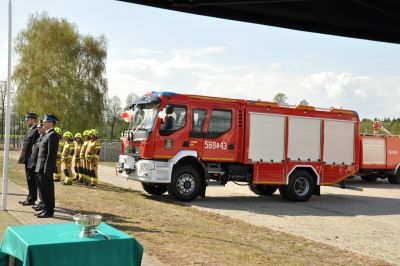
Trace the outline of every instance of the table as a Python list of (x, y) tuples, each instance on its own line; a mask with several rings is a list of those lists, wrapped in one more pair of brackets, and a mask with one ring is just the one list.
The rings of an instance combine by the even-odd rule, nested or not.
[(66, 223), (64, 224), (55, 224), (20, 226), (10, 226), (8, 227), (0, 244), (0, 266), (8, 266), (8, 259), (10, 255), (18, 259), (16, 265), (31, 266), (78, 266), (83, 265), (87, 266), (92, 265), (100, 266), (105, 265), (109, 266), (113, 265), (124, 266), (140, 265), (143, 253), (143, 247), (138, 241), (126, 234), (102, 222), (97, 229), (113, 238), (108, 240), (98, 234), (92, 237), (79, 237), (80, 228), (74, 223)]

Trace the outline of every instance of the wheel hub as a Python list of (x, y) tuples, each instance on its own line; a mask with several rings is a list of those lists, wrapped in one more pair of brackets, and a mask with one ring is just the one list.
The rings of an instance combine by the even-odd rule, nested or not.
[(305, 177), (298, 177), (294, 184), (294, 189), (295, 193), (299, 196), (303, 196), (307, 194), (309, 192), (310, 186), (309, 180)]
[(184, 174), (179, 177), (177, 181), (177, 189), (181, 195), (188, 195), (192, 193), (194, 191), (195, 187), (195, 180), (193, 176), (189, 174)]

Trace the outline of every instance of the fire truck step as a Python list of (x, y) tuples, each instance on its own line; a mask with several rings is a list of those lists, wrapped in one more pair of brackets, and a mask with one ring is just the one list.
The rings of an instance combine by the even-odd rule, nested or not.
[(226, 172), (223, 171), (217, 170), (208, 170), (208, 173), (211, 174), (218, 174), (222, 175)]
[(365, 189), (361, 187), (351, 186), (348, 185), (344, 182), (342, 182), (333, 186), (336, 187), (343, 189), (347, 189), (352, 190), (359, 191), (363, 192), (364, 190)]
[(222, 184), (218, 181), (217, 181), (209, 180), (211, 181), (207, 181), (207, 186), (213, 186), (213, 187), (217, 186), (224, 187), (225, 185), (226, 184)]

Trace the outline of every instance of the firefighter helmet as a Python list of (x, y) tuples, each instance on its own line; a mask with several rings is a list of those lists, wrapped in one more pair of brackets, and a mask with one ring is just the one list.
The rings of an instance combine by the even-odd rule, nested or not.
[(54, 128), (54, 129), (56, 133), (60, 136), (62, 135), (62, 131), (61, 128), (57, 127)]
[(97, 130), (93, 129), (92, 128), (89, 132), (90, 135), (93, 135), (97, 137)]
[(68, 131), (66, 131), (63, 135), (63, 137), (65, 137), (69, 139), (72, 139), (73, 137), (72, 133)]
[(89, 135), (89, 131), (91, 130), (86, 130), (83, 132), (83, 136), (88, 136)]
[(82, 138), (82, 134), (80, 133), (76, 133), (74, 137), (75, 138)]

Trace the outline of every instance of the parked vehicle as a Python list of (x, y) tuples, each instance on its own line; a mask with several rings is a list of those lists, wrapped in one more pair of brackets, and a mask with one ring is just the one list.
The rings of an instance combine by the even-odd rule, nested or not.
[(206, 186), (223, 185), (230, 181), (248, 184), (250, 190), (259, 195), (272, 195), (278, 188), (282, 197), (291, 201), (306, 201), (313, 195), (320, 195), (320, 185), (332, 185), (342, 181), (358, 172), (360, 163), (360, 148), (359, 117), (355, 111), (340, 109), (321, 109), (308, 106), (282, 106), (274, 102), (269, 102), (177, 94), (169, 92), (153, 92), (140, 97), (132, 104), (130, 113), (125, 113), (124, 117), (130, 119), (130, 129), (122, 134), (122, 150), (117, 167), (119, 173), (128, 178), (141, 182), (143, 187), (147, 193), (161, 195), (167, 191), (174, 198), (181, 201), (189, 201), (199, 196), (205, 196)]
[(400, 136), (381, 135), (379, 136), (361, 136), (361, 161), (359, 174), (364, 181), (375, 181), (379, 178), (388, 179), (389, 183), (396, 184), (400, 184), (400, 173), (399, 169), (400, 163)]

